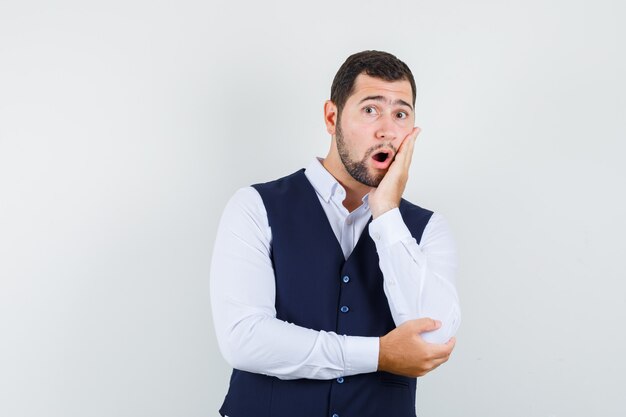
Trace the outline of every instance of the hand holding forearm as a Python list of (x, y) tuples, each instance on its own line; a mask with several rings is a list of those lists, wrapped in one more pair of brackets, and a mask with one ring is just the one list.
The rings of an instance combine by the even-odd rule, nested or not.
[(378, 370), (409, 377), (418, 377), (426, 374), (448, 360), (456, 342), (454, 337), (444, 344), (430, 344), (424, 341), (419, 334), (438, 329), (441, 323), (428, 318), (424, 318), (406, 322), (380, 338), (379, 362)]

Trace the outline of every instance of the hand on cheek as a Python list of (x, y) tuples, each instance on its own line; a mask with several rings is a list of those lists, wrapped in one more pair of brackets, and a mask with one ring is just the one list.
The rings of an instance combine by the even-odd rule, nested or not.
[(369, 203), (373, 218), (375, 218), (388, 211), (398, 207), (408, 179), (408, 171), (410, 167), (416, 139), (421, 129), (415, 126), (410, 133), (404, 138), (400, 146), (393, 162), (390, 166), (386, 174), (378, 186), (369, 193)]

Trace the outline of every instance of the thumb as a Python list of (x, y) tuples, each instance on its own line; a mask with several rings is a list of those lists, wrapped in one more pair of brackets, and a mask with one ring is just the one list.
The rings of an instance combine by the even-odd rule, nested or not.
[(419, 319), (413, 320), (413, 327), (416, 332), (421, 333), (432, 331), (437, 329), (441, 327), (441, 322), (430, 318), (423, 318)]

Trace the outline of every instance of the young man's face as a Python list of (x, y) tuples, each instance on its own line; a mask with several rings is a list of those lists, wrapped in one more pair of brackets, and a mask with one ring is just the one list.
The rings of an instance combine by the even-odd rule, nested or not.
[(360, 73), (356, 79), (353, 93), (348, 99), (337, 121), (335, 136), (338, 153), (347, 172), (357, 181), (371, 187), (377, 187), (389, 168), (402, 141), (414, 128), (414, 110), (412, 104), (412, 89), (408, 80), (402, 80), (389, 82)]

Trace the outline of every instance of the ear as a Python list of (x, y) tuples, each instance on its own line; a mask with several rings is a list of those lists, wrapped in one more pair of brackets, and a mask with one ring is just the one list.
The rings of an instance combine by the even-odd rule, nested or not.
[(327, 100), (324, 105), (324, 119), (327, 131), (330, 135), (334, 135), (336, 130), (337, 114), (337, 107), (331, 100)]

